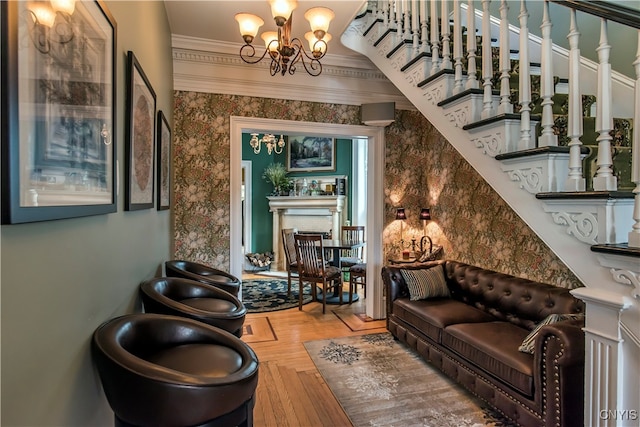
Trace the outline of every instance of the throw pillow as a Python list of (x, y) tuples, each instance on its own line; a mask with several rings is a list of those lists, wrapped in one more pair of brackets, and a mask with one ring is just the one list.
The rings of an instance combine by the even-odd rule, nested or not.
[(443, 271), (442, 266), (438, 265), (428, 269), (420, 269), (410, 270), (400, 269), (401, 273), (408, 287), (411, 301), (437, 297), (451, 297), (447, 286)]
[(534, 348), (535, 340), (540, 330), (543, 326), (555, 323), (566, 320), (580, 319), (584, 317), (583, 313), (578, 314), (550, 314), (537, 325), (527, 336), (523, 341), (520, 347), (519, 346), (519, 351), (531, 354), (534, 354)]

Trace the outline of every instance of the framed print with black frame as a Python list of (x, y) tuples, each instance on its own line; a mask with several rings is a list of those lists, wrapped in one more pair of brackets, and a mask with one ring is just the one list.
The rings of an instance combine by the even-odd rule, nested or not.
[(116, 72), (116, 22), (102, 1), (76, 1), (74, 9), (54, 12), (52, 21), (46, 22), (39, 17), (37, 6), (54, 7), (44, 3), (20, 1), (1, 1), (0, 5), (2, 66), (1, 76), (2, 204), (1, 222), (5, 225), (112, 213), (117, 210), (116, 184)]
[(127, 211), (154, 208), (154, 177), (156, 97), (155, 93), (140, 64), (132, 51), (128, 51), (127, 60), (127, 113), (125, 152), (125, 207)]
[(336, 163), (335, 138), (311, 136), (293, 136), (289, 135), (287, 146), (287, 170), (291, 172), (304, 171), (335, 171)]
[(167, 120), (163, 112), (158, 110), (157, 117), (157, 177), (157, 210), (166, 210), (170, 208), (171, 163), (171, 130)]

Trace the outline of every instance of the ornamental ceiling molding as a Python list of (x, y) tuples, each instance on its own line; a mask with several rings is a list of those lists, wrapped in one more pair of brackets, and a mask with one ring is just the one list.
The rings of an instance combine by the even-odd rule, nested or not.
[(293, 76), (270, 76), (269, 71), (269, 61), (263, 61), (253, 65), (245, 64), (238, 55), (240, 44), (199, 39), (173, 35), (173, 39), (174, 89), (178, 90), (228, 94), (320, 102), (336, 103), (350, 105), (360, 105), (364, 103), (395, 101), (397, 109), (416, 110), (413, 106), (381, 72), (366, 58), (327, 55), (322, 62), (323, 68), (322, 74), (316, 77), (309, 76), (301, 70)]

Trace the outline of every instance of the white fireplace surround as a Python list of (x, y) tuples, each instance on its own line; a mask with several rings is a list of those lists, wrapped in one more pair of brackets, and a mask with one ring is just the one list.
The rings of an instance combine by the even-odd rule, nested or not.
[(281, 233), (281, 229), (294, 228), (303, 231), (331, 232), (333, 236), (339, 236), (341, 227), (343, 223), (343, 212), (346, 202), (346, 196), (342, 195), (327, 196), (268, 197), (270, 210), (273, 214), (273, 232), (274, 263), (280, 271), (285, 269), (284, 262), (285, 258)]

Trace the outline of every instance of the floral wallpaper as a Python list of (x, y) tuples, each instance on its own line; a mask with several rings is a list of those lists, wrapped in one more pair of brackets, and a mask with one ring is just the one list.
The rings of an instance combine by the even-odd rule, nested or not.
[[(569, 270), (418, 111), (397, 110), (395, 122), (386, 129), (385, 212), (385, 227), (383, 234), (385, 258), (398, 256), (400, 236), (406, 241), (423, 236), (423, 226), (417, 218), (422, 207), (430, 207), (433, 220), (426, 224), (426, 232), (436, 245), (443, 246), (443, 257), (572, 289), (582, 285)], [(193, 92), (177, 91), (175, 95), (174, 128), (174, 207), (175, 257), (192, 260), (225, 270), (229, 269), (230, 229), (229, 160), (230, 116), (261, 117), (268, 118), (344, 124), (360, 124), (360, 107), (356, 106)], [(408, 218), (402, 225), (395, 218), (395, 209), (404, 207)]]

